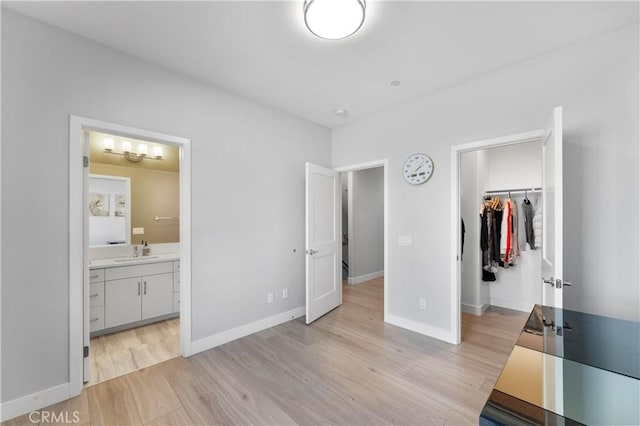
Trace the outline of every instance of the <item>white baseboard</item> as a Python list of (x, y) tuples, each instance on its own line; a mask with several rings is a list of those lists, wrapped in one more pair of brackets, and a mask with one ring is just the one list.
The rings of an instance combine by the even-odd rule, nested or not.
[(0, 418), (2, 422), (48, 406), (68, 399), (70, 398), (70, 384), (66, 383), (9, 401), (1, 403)]
[(492, 297), (490, 299), (490, 305), (515, 310), (524, 312), (529, 313), (531, 312), (535, 304), (533, 303), (512, 300)]
[(462, 312), (473, 314), (477, 316), (481, 315), (488, 309), (490, 305), (488, 304), (478, 305), (474, 305), (465, 303), (461, 303), (461, 308)]
[(305, 306), (284, 312), (247, 324), (195, 341), (191, 342), (191, 354), (195, 354), (221, 345), (255, 333), (278, 325), (296, 318), (303, 316), (306, 312)]
[(355, 277), (348, 277), (347, 281), (349, 285), (359, 284), (370, 280), (384, 276), (384, 271), (378, 271), (376, 272), (359, 276)]
[(430, 337), (453, 344), (457, 344), (451, 334), (448, 330), (432, 327), (426, 324), (407, 319), (393, 315), (387, 314), (385, 321), (390, 324)]

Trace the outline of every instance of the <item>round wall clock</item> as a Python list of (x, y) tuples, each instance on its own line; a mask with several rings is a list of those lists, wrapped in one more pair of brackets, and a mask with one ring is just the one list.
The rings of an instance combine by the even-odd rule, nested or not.
[(427, 181), (432, 176), (434, 165), (432, 160), (428, 155), (421, 153), (416, 153), (408, 157), (404, 164), (402, 172), (404, 178), (409, 184), (418, 185)]

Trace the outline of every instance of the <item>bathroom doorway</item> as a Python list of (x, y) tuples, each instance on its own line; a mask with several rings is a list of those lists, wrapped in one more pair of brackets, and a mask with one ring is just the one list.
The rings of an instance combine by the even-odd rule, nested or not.
[[(82, 157), (82, 167), (77, 167), (72, 160), (70, 170), (70, 220), (73, 225), (70, 240), (70, 269), (71, 273), (70, 298), (70, 363), (72, 394), (79, 394), (85, 383), (91, 385), (182, 355), (190, 355), (190, 157), (189, 140), (128, 127), (71, 116), (71, 158)], [(77, 356), (78, 346), (82, 346), (82, 357)]]
[(95, 131), (85, 130), (89, 143), (88, 207), (85, 211), (89, 222), (89, 368), (84, 379), (89, 386), (180, 356), (180, 305), (180, 207), (179, 203), (180, 163), (180, 148), (176, 146)]

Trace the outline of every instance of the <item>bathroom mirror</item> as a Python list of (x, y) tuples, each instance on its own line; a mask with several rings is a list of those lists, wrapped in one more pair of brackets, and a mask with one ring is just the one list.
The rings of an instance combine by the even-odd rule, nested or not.
[(131, 202), (131, 179), (127, 177), (90, 174), (89, 179), (89, 186), (87, 203), (89, 220), (89, 245), (93, 247), (130, 244), (131, 240), (129, 231), (131, 218), (130, 210)]
[[(126, 244), (140, 244), (143, 240), (151, 244), (168, 243), (178, 243), (180, 226), (179, 191), (180, 172), (179, 167), (180, 152), (178, 147), (144, 140), (138, 140), (121, 136), (89, 131), (89, 155), (90, 161), (89, 174), (130, 180), (130, 200), (127, 204), (127, 228), (123, 230), (124, 236), (112, 236), (109, 240), (120, 241), (124, 240)], [(106, 230), (98, 231), (97, 227), (109, 222), (103, 219), (92, 219), (97, 225), (90, 231), (90, 235), (99, 234)], [(124, 143), (132, 153), (143, 151), (148, 153), (143, 159), (135, 155), (124, 155), (123, 151)], [(90, 246), (105, 246), (105, 238), (101, 236), (99, 240), (91, 239)], [(144, 144), (144, 151), (140, 148)]]

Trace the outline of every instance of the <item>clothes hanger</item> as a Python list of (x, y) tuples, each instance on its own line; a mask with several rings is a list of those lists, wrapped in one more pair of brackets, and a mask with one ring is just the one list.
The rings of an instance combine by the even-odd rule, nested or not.
[(528, 205), (530, 204), (530, 200), (528, 198), (528, 192), (529, 191), (525, 190), (525, 196), (523, 202)]

